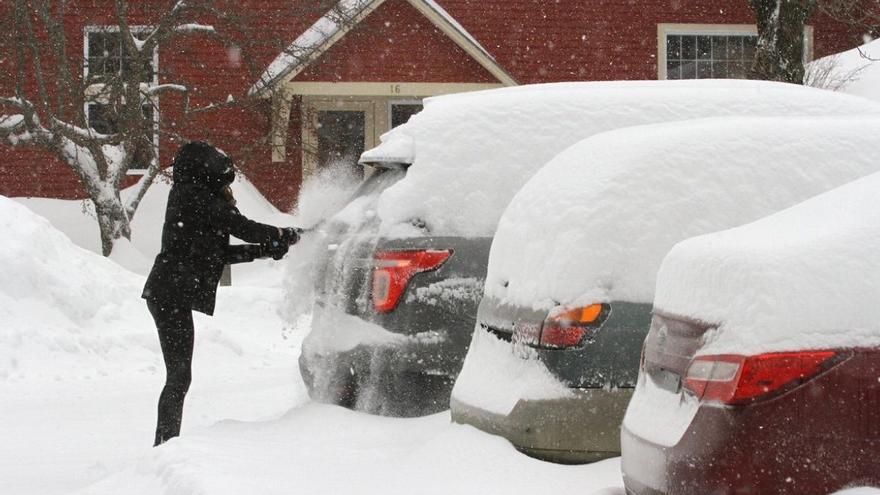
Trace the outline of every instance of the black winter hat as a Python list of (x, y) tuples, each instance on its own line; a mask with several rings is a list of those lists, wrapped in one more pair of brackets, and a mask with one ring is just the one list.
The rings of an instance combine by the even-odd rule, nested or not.
[(193, 141), (185, 144), (178, 150), (173, 163), (173, 183), (178, 184), (189, 184), (202, 185), (214, 189), (221, 189), (233, 182), (235, 174), (232, 162), (226, 154), (207, 143), (199, 141)]

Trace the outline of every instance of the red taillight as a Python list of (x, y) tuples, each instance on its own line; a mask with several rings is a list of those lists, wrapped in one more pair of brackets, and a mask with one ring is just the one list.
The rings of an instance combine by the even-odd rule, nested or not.
[(392, 251), (377, 251), (374, 256), (375, 262), (372, 281), (372, 299), (375, 310), (379, 312), (390, 312), (395, 308), (409, 281), (415, 274), (436, 269), (446, 261), (452, 254), (452, 250), (396, 250)]
[(772, 394), (808, 380), (826, 368), (829, 361), (838, 354), (833, 351), (808, 351), (804, 352), (770, 353), (753, 356), (725, 355), (699, 356), (691, 361), (683, 385), (703, 401), (716, 402), (733, 405), (747, 403)]
[(563, 348), (579, 346), (586, 339), (593, 337), (598, 329), (607, 318), (610, 308), (608, 304), (593, 304), (588, 306), (572, 308), (562, 308), (552, 311), (545, 321), (541, 330), (540, 339), (540, 345), (553, 348)]

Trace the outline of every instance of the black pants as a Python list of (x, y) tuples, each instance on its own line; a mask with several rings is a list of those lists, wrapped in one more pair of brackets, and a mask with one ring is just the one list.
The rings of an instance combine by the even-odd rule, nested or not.
[(194, 329), (191, 309), (172, 302), (163, 302), (148, 300), (147, 305), (156, 325), (166, 368), (166, 382), (159, 398), (157, 426), (154, 447), (170, 439), (179, 435), (185, 396), (191, 383), (191, 369), (194, 341)]

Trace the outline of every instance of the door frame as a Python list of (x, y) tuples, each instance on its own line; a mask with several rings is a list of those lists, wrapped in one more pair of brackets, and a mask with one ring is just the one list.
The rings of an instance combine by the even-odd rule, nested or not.
[(377, 122), (377, 114), (374, 101), (365, 98), (335, 97), (304, 97), (302, 107), (302, 127), (303, 159), (302, 165), (303, 179), (311, 177), (318, 172), (319, 166), (317, 162), (318, 149), (317, 120), (318, 113), (322, 111), (351, 111), (364, 113), (364, 142), (365, 150), (375, 147), (378, 142), (378, 138), (384, 128), (381, 122)]

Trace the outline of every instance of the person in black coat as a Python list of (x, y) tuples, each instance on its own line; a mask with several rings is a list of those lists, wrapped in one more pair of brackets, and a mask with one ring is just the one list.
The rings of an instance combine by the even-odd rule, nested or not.
[[(191, 381), (191, 367), (194, 339), (192, 310), (212, 315), (215, 307), (216, 290), (225, 264), (249, 262), (262, 257), (280, 259), (299, 238), (295, 228), (280, 228), (255, 222), (244, 217), (236, 207), (229, 187), (235, 176), (231, 160), (222, 152), (204, 142), (190, 142), (180, 148), (173, 162), (173, 185), (170, 191), (163, 228), (161, 250), (147, 279), (142, 295), (156, 324), (166, 368), (166, 382), (159, 399), (155, 446), (179, 435), (184, 399)], [(250, 243), (242, 245), (229, 245), (230, 235)]]

